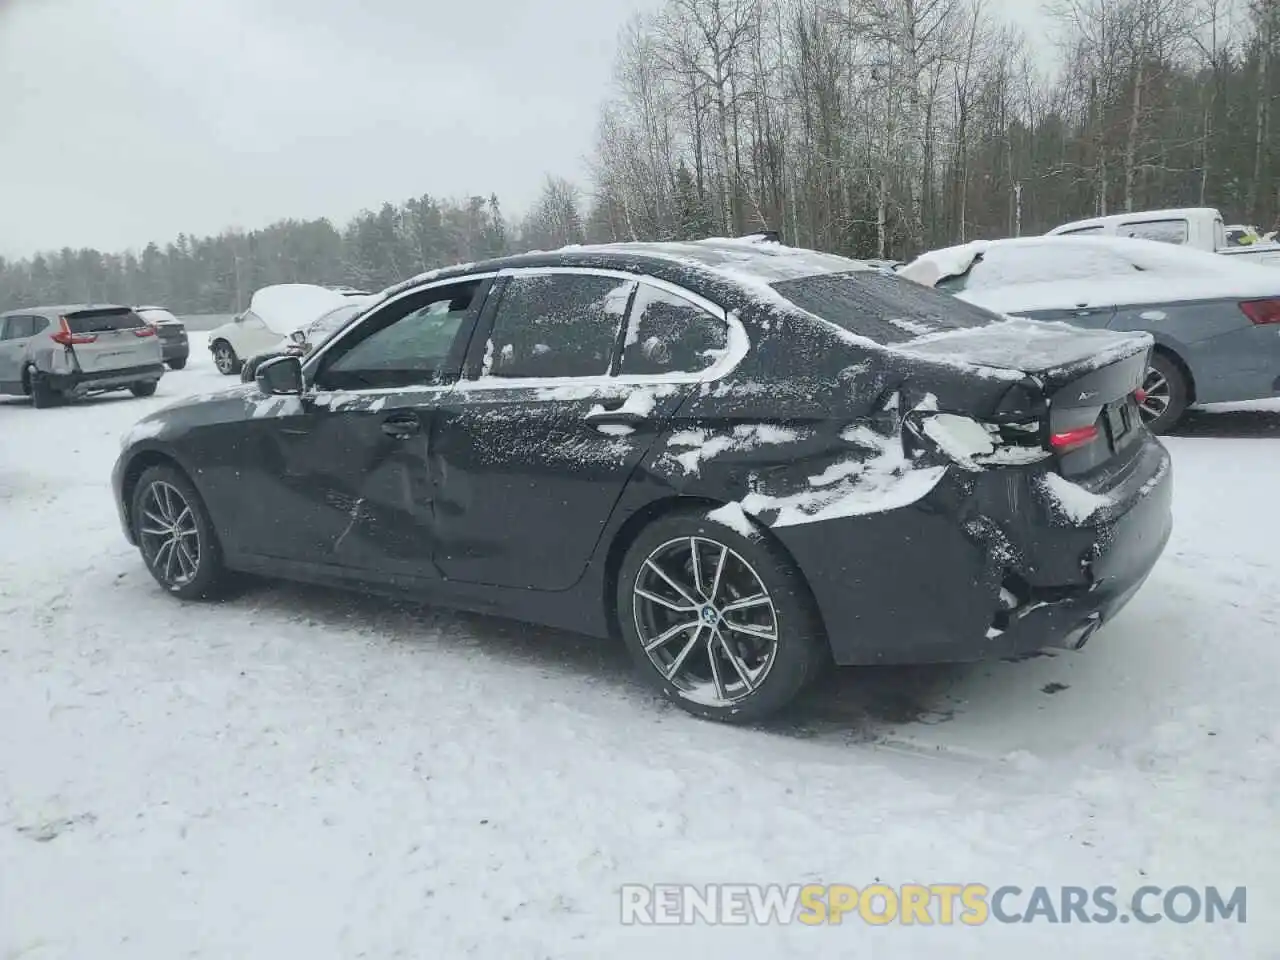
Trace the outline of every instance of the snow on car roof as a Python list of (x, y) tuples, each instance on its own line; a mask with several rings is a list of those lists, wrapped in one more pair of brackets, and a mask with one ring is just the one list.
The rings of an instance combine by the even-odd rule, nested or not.
[(430, 270), (388, 287), (378, 296), (384, 298), (430, 281), (464, 274), (470, 271), (538, 266), (571, 265), (574, 258), (586, 260), (608, 256), (650, 258), (707, 270), (739, 285), (754, 288), (822, 273), (864, 271), (874, 270), (866, 264), (847, 258), (750, 238), (709, 238), (694, 241), (650, 242), (626, 242), (591, 245), (570, 245), (552, 250), (538, 250), (487, 261), (458, 264)]
[(274, 285), (261, 288), (252, 297), (249, 309), (273, 332), (285, 336), (302, 327), (334, 308), (351, 302), (350, 298), (321, 286), (295, 283)]
[(974, 268), (959, 298), (1002, 314), (1065, 308), (1088, 304), (1125, 305), (1200, 300), (1280, 296), (1280, 274), (1274, 266), (1232, 261), (1217, 254), (1136, 238), (1066, 236), (979, 241), (926, 253), (901, 270), (899, 274), (928, 286), (966, 271), (980, 253), (984, 260)]
[(564, 251), (610, 251), (684, 262), (692, 261), (737, 280), (742, 273), (773, 283), (826, 273), (864, 271), (875, 269), (862, 262), (840, 256), (753, 239), (709, 238), (703, 240), (680, 242), (637, 242), (610, 244), (593, 247), (566, 247)]

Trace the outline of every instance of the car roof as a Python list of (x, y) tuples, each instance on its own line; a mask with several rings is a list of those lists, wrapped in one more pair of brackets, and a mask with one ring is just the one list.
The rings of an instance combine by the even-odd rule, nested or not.
[(1194, 215), (1218, 217), (1220, 213), (1215, 208), (1199, 207), (1190, 208), (1172, 208), (1155, 210), (1130, 212), (1087, 218), (1069, 222), (1053, 228), (1054, 232), (1094, 225), (1102, 226), (1132, 222), (1141, 222), (1162, 219), (1184, 219)]
[(104, 303), (82, 304), (70, 304), (46, 306), (36, 306), (20, 308), (4, 312), (0, 316), (19, 315), (37, 315), (53, 317), (74, 313), (88, 311), (121, 310), (132, 310), (136, 308), (119, 304)]
[(550, 251), (537, 251), (437, 269), (414, 277), (388, 288), (383, 295), (393, 295), (431, 281), (508, 269), (550, 267), (585, 267), (639, 273), (655, 268), (690, 270), (741, 286), (768, 284), (825, 273), (873, 270), (864, 263), (847, 258), (761, 240), (713, 238), (703, 240), (676, 242), (629, 242), (593, 245), (573, 245)]

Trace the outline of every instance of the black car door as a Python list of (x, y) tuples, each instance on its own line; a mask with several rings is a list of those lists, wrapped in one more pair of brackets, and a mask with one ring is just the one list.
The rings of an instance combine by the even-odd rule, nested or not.
[(610, 271), (562, 268), (505, 271), (480, 321), (463, 380), (440, 400), (431, 456), (437, 481), (435, 524), (438, 568), (452, 580), (544, 590), (568, 589), (581, 577), (624, 487), (676, 408), (702, 380), (733, 361), (725, 312), (674, 286)]
[(368, 580), (410, 581), (437, 575), (431, 559), (435, 543), (433, 485), (429, 457), (439, 398), (455, 380), (491, 276), (436, 285), (404, 294), (380, 307), (314, 357), (307, 365), (308, 388), (301, 401), (278, 413), (250, 419), (249, 467), (264, 477), (256, 488), (267, 493), (242, 516), (239, 533), (251, 553), (344, 570)]

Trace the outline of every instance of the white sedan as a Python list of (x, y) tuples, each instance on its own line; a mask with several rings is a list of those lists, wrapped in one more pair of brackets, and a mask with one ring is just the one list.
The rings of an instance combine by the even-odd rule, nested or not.
[(322, 286), (307, 284), (279, 284), (262, 288), (253, 295), (249, 308), (232, 321), (217, 328), (209, 334), (209, 344), (217, 369), (224, 375), (238, 374), (246, 358), (274, 349), (281, 341), (329, 311), (350, 303), (351, 299), (342, 293)]

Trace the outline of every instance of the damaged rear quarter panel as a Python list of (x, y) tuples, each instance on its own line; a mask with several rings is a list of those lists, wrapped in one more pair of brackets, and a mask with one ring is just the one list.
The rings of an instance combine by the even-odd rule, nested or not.
[(765, 330), (753, 329), (757, 347), (730, 380), (704, 385), (676, 410), (667, 430), (649, 454), (620, 507), (624, 518), (653, 500), (677, 495), (717, 503), (736, 503), (786, 549), (808, 581), (824, 617), (836, 661), (846, 664), (915, 658), (908, 652), (887, 654), (896, 645), (945, 646), (952, 637), (983, 637), (999, 587), (999, 566), (989, 551), (990, 531), (966, 529), (949, 510), (973, 485), (958, 469), (913, 463), (906, 458), (893, 418), (872, 419), (878, 407), (896, 392), (900, 409), (941, 402), (957, 408), (996, 402), (1009, 385), (964, 381), (952, 368), (902, 360), (888, 351), (864, 350), (800, 318), (782, 317)]

